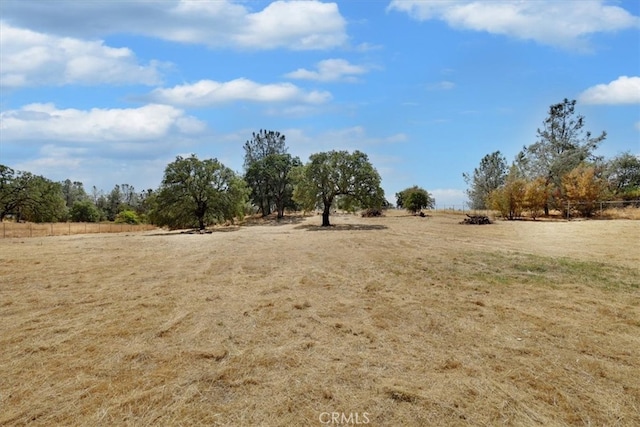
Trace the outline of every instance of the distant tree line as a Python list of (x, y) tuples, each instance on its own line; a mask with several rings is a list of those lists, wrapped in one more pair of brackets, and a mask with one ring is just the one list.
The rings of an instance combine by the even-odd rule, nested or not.
[(330, 226), (329, 214), (334, 207), (347, 210), (388, 207), (381, 185), (380, 176), (363, 152), (332, 151), (313, 154), (306, 165), (288, 152), (285, 135), (275, 131), (259, 130), (244, 145), (244, 175), (236, 173), (216, 159), (200, 159), (194, 154), (188, 157), (179, 156), (165, 168), (159, 189), (136, 192), (133, 186), (126, 184), (116, 185), (107, 195), (94, 187), (88, 195), (82, 183), (68, 179), (62, 182), (53, 182), (46, 178), (0, 165), (0, 221), (10, 216), (19, 221), (47, 222), (64, 221), (94, 222), (109, 221), (134, 223), (145, 222), (174, 229), (183, 228), (205, 228), (210, 225), (242, 218), (247, 214), (256, 212), (266, 217), (274, 213), (277, 219), (281, 219), (287, 210), (322, 210), (322, 226)]
[(563, 213), (574, 213), (589, 217), (595, 212), (600, 201), (628, 201), (640, 199), (640, 157), (626, 152), (608, 160), (595, 155), (595, 151), (606, 138), (606, 132), (594, 136), (584, 129), (586, 119), (575, 112), (575, 100), (564, 99), (561, 103), (550, 106), (548, 116), (544, 121), (542, 129), (538, 129), (536, 143), (523, 147), (510, 166), (499, 150), (485, 156), (472, 174), (462, 174), (468, 185), (467, 193), (472, 209), (490, 209), (499, 211), (504, 218), (511, 219), (522, 217), (526, 211), (533, 218), (549, 214), (552, 209)]
[(135, 224), (145, 220), (150, 209), (149, 198), (153, 191), (138, 193), (133, 186), (126, 184), (117, 185), (107, 194), (94, 187), (89, 195), (85, 190), (82, 182), (68, 180), (58, 182), (24, 171), (16, 171), (6, 165), (0, 165), (0, 220), (11, 217), (18, 221), (43, 222), (57, 222), (64, 221), (87, 222), (111, 221)]

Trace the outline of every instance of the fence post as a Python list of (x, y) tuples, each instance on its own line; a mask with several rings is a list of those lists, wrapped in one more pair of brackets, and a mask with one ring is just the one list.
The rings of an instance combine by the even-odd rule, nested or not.
[(50, 223), (50, 236), (54, 236), (53, 229), (53, 223)]

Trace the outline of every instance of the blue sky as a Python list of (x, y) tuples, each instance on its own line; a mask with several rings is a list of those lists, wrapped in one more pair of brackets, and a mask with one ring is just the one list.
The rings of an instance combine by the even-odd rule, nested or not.
[(128, 183), (140, 191), (159, 186), (165, 166), (178, 156), (194, 153), (201, 159), (214, 157), (241, 174), (245, 143), (259, 128), (284, 132), (290, 153), (306, 161), (311, 153), (335, 149), (364, 151), (380, 173), (388, 200), (395, 202), (395, 192), (416, 184), (433, 193), (439, 206), (463, 204), (466, 200), (463, 172), (472, 172), (483, 156), (499, 149), (511, 161), (523, 146), (533, 143), (551, 104), (576, 98), (578, 112), (586, 117), (586, 128), (595, 134), (609, 133), (598, 153), (608, 158), (627, 151), (640, 155), (640, 3), (636, 1), (565, 0), (493, 1), (450, 0), (338, 1), (135, 1), (61, 1), (1, 0), (0, 11), (0, 163), (59, 181), (69, 178), (108, 192), (117, 184)]

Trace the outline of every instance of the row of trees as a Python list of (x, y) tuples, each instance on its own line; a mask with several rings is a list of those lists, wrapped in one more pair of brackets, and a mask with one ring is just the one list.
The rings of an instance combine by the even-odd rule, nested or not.
[(541, 129), (537, 129), (537, 141), (521, 150), (510, 166), (499, 150), (486, 155), (472, 174), (463, 175), (469, 187), (467, 191), (472, 209), (492, 209), (500, 211), (505, 218), (514, 219), (527, 212), (534, 218), (543, 214), (548, 216), (551, 209), (567, 213), (567, 209), (574, 209), (583, 216), (591, 216), (600, 200), (640, 200), (640, 159), (630, 153), (623, 153), (608, 161), (595, 155), (595, 151), (606, 138), (605, 131), (596, 137), (584, 129), (585, 123), (584, 117), (575, 113), (575, 101), (565, 100), (561, 103), (552, 105)]
[(152, 191), (137, 193), (134, 187), (127, 184), (117, 185), (107, 195), (94, 186), (90, 195), (86, 192), (82, 183), (77, 181), (66, 180), (62, 182), (54, 182), (44, 177), (23, 171), (16, 171), (6, 165), (0, 165), (0, 221), (10, 215), (18, 221), (49, 222), (68, 221), (87, 222), (110, 221), (137, 223), (141, 221), (148, 208), (147, 198)]
[[(278, 219), (282, 218), (287, 210), (322, 210), (322, 226), (330, 226), (330, 212), (336, 208), (351, 211), (370, 208), (379, 209), (390, 206), (381, 187), (381, 177), (363, 152), (331, 151), (312, 154), (306, 164), (288, 153), (285, 136), (275, 131), (259, 130), (244, 145), (244, 175), (239, 175), (215, 159), (200, 160), (194, 154), (187, 158), (179, 156), (167, 166), (159, 189), (138, 193), (129, 184), (118, 185), (106, 195), (94, 188), (91, 195), (87, 194), (81, 182), (67, 180), (59, 183), (25, 172), (16, 172), (5, 166), (0, 166), (0, 220), (10, 214), (17, 219), (38, 222), (71, 221), (94, 222), (105, 220), (127, 222), (147, 221), (156, 225), (174, 228), (206, 227), (210, 224), (233, 220), (253, 211), (267, 216), (275, 212)], [(436, 200), (425, 190), (415, 185), (397, 194), (398, 205), (414, 213), (433, 206)]]
[(200, 160), (194, 155), (188, 158), (179, 157), (167, 166), (160, 188), (153, 196), (150, 220), (157, 225), (179, 228), (196, 226), (202, 229), (212, 223), (231, 220), (244, 215), (250, 207), (255, 207), (264, 217), (275, 211), (278, 219), (283, 217), (286, 209), (310, 211), (319, 207), (322, 211), (322, 226), (329, 226), (332, 207), (350, 210), (373, 207), (381, 208), (386, 202), (378, 173), (369, 161), (367, 155), (359, 151), (330, 151), (311, 155), (307, 164), (302, 164), (299, 158), (289, 155), (284, 136), (278, 132), (261, 130), (245, 143), (244, 176), (240, 176), (214, 159)]

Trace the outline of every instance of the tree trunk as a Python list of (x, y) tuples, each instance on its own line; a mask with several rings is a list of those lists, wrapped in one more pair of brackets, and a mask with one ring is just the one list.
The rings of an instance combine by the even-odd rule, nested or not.
[(331, 206), (331, 202), (324, 201), (324, 208), (322, 216), (322, 225), (323, 227), (327, 227), (331, 225), (329, 221), (330, 210)]

